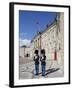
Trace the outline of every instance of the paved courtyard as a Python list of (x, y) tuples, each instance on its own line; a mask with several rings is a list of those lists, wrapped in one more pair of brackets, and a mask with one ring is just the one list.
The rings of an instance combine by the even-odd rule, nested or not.
[[(20, 61), (19, 70), (19, 78), (22, 79), (27, 79), (40, 78), (44, 78), (42, 76), (41, 67), (41, 63), (39, 66), (39, 75), (37, 76), (35, 75), (34, 62), (31, 58), (30, 60), (28, 59), (29, 60), (25, 59), (21, 62)], [(64, 73), (63, 62), (58, 62), (58, 59), (57, 61), (53, 60), (47, 60), (46, 63), (46, 71), (44, 79), (45, 78), (47, 78), (52, 77), (50, 78), (59, 77), (63, 77), (64, 75)]]

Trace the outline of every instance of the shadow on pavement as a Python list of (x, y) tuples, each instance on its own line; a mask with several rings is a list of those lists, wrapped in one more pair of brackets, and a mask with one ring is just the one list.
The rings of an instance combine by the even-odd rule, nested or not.
[(46, 75), (57, 71), (61, 68), (52, 68), (47, 70), (46, 71)]
[[(53, 68), (46, 70), (46, 75), (48, 75), (49, 74), (57, 71), (61, 69), (59, 68)], [(42, 74), (42, 72), (38, 73), (41, 74)]]

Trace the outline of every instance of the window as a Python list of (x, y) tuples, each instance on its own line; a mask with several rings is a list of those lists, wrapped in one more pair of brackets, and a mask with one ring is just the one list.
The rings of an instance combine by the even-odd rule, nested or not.
[(38, 37), (38, 49), (40, 46), (40, 41)]
[(34, 42), (34, 49), (35, 47), (35, 40)]
[(37, 47), (37, 39), (36, 41), (36, 49)]
[(61, 44), (59, 42), (59, 50), (61, 50)]

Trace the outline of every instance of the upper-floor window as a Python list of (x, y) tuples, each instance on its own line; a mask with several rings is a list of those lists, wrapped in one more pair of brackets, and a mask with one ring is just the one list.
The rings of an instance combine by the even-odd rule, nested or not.
[(38, 37), (38, 49), (40, 46), (40, 39)]

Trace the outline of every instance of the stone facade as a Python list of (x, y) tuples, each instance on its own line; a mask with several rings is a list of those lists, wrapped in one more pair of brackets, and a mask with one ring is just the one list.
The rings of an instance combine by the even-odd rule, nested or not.
[(48, 26), (50, 27), (45, 28), (47, 29), (42, 32), (39, 32), (33, 39), (31, 43), (33, 45), (32, 50), (33, 55), (35, 50), (35, 49), (39, 50), (39, 54), (40, 54), (40, 50), (43, 49), (45, 49), (47, 60), (54, 60), (55, 59), (55, 51), (57, 55), (57, 56), (56, 60), (57, 58), (59, 60), (64, 59), (64, 13), (62, 12), (63, 13), (58, 13), (57, 20), (56, 20), (50, 25)]
[(64, 13), (63, 12), (61, 13), (60, 14), (58, 26), (57, 40), (57, 56), (58, 64), (60, 65), (61, 73), (64, 73)]

